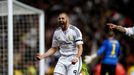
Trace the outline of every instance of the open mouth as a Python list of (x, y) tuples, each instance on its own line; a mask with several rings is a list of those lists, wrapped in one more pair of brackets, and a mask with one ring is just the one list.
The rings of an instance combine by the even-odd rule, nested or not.
[(65, 23), (62, 21), (59, 22), (61, 26), (62, 25)]

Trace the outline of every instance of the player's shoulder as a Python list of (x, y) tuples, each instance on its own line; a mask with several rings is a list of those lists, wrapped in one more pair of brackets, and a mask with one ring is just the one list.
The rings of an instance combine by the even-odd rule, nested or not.
[(104, 39), (103, 43), (104, 42), (109, 42), (109, 39)]
[(109, 40), (110, 42), (115, 44), (119, 44), (119, 41), (115, 39), (111, 40)]
[(59, 27), (54, 31), (56, 32), (61, 30), (61, 27)]
[(115, 39), (114, 40), (115, 43), (119, 43), (119, 41)]
[(61, 29), (61, 27), (59, 27), (53, 32), (55, 33), (59, 33)]
[(130, 27), (134, 29), (134, 25), (133, 27)]
[(111, 41), (109, 39), (104, 39), (103, 44), (107, 44)]
[(70, 24), (70, 28), (75, 28), (77, 26)]
[(61, 28), (62, 27), (58, 27), (58, 29), (57, 27), (55, 31), (59, 31)]
[(72, 25), (71, 24), (69, 28), (74, 30), (79, 28), (75, 27), (77, 26)]

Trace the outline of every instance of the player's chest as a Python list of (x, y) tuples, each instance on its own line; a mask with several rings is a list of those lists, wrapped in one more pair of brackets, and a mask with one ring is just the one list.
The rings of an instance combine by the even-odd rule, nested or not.
[(56, 37), (58, 41), (66, 41), (67, 42), (76, 40), (75, 39), (75, 33), (73, 32), (60, 32), (56, 35), (58, 36)]

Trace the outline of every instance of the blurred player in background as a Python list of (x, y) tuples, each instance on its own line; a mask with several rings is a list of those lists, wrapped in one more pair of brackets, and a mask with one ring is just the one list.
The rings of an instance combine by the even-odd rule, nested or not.
[(61, 13), (60, 15), (59, 13), (58, 20), (60, 27), (56, 29), (53, 36), (52, 45), (51, 47), (46, 53), (42, 54), (37, 54), (36, 58), (39, 59), (47, 58), (48, 57), (52, 55), (58, 50), (60, 51), (61, 56), (58, 61), (54, 70), (54, 75), (79, 75), (80, 71), (81, 71), (82, 61), (81, 57), (83, 50), (83, 46), (82, 35), (80, 31), (77, 27), (74, 26), (69, 23), (69, 18), (67, 14), (65, 13)]
[(101, 74), (99, 75), (106, 75), (107, 72), (108, 74), (109, 75), (115, 75), (115, 71), (117, 63), (118, 63), (118, 59), (120, 52), (120, 45), (118, 41), (119, 40), (114, 39), (114, 34), (111, 30), (108, 34), (108, 39), (104, 40), (103, 44), (102, 45), (97, 52), (98, 53), (93, 54), (89, 56), (85, 56), (85, 60), (84, 60), (87, 64), (91, 63), (92, 60), (98, 56), (100, 56), (104, 54), (104, 57), (102, 58), (101, 69)]
[(113, 30), (114, 29), (118, 30), (119, 31), (124, 33), (129, 36), (134, 35), (134, 27), (132, 27), (126, 28), (119, 25), (114, 24), (110, 23), (106, 24), (110, 27), (109, 28)]

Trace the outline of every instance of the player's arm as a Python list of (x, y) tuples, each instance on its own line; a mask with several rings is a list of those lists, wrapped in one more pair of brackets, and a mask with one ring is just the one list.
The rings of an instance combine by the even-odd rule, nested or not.
[(108, 25), (110, 29), (115, 29), (121, 32), (126, 33), (126, 35), (131, 36), (129, 35), (134, 35), (134, 27), (131, 27), (127, 28), (117, 25), (110, 23), (106, 24)]
[(40, 60), (40, 59), (48, 57), (52, 55), (58, 50), (59, 44), (59, 43), (56, 38), (56, 32), (54, 32), (52, 43), (52, 46), (51, 47), (46, 53), (42, 54), (38, 54), (37, 53), (36, 58)]
[(76, 46), (78, 50), (78, 52), (72, 60), (72, 64), (75, 64), (77, 61), (78, 63), (78, 61), (82, 54), (83, 50), (83, 41), (78, 41), (76, 44)]
[(81, 57), (83, 50), (83, 45), (81, 44), (79, 45), (77, 45), (78, 51), (78, 53), (76, 55), (77, 58)]
[(76, 33), (78, 37), (76, 39), (76, 46), (78, 50), (78, 53), (76, 55), (77, 58), (81, 57), (83, 50), (83, 45), (82, 34), (80, 30), (78, 28), (77, 30), (79, 31), (77, 31), (79, 34)]
[(134, 27), (128, 27), (130, 28), (125, 28), (126, 32), (126, 36), (127, 34), (129, 36), (134, 35)]
[(76, 46), (78, 50), (77, 54), (75, 56), (72, 61), (72, 64), (75, 64), (81, 56), (83, 51), (83, 47), (82, 34), (81, 32), (77, 27), (75, 31), (76, 31), (75, 41), (76, 45)]
[(91, 63), (93, 59), (97, 58), (97, 57), (102, 55), (105, 51), (106, 46), (105, 42), (104, 42), (97, 52), (98, 53), (93, 54), (89, 56), (90, 55), (85, 56), (85, 60), (84, 60), (86, 64), (87, 64)]
[(53, 47), (49, 49), (46, 53), (42, 54), (37, 54), (36, 57), (39, 61), (40, 60), (44, 58), (46, 58), (54, 54), (58, 49), (57, 47)]
[(120, 44), (119, 41), (117, 45), (119, 45), (118, 52), (118, 58), (120, 59), (122, 56), (122, 52), (120, 46)]
[(78, 52), (75, 56), (72, 61), (72, 64), (75, 64), (77, 61), (78, 63), (78, 61), (82, 54), (83, 50), (83, 45), (81, 44), (79, 45), (77, 45), (78, 51)]
[(115, 29), (121, 32), (126, 33), (126, 29), (123, 27), (122, 26), (111, 23), (106, 24), (108, 25), (110, 29)]

